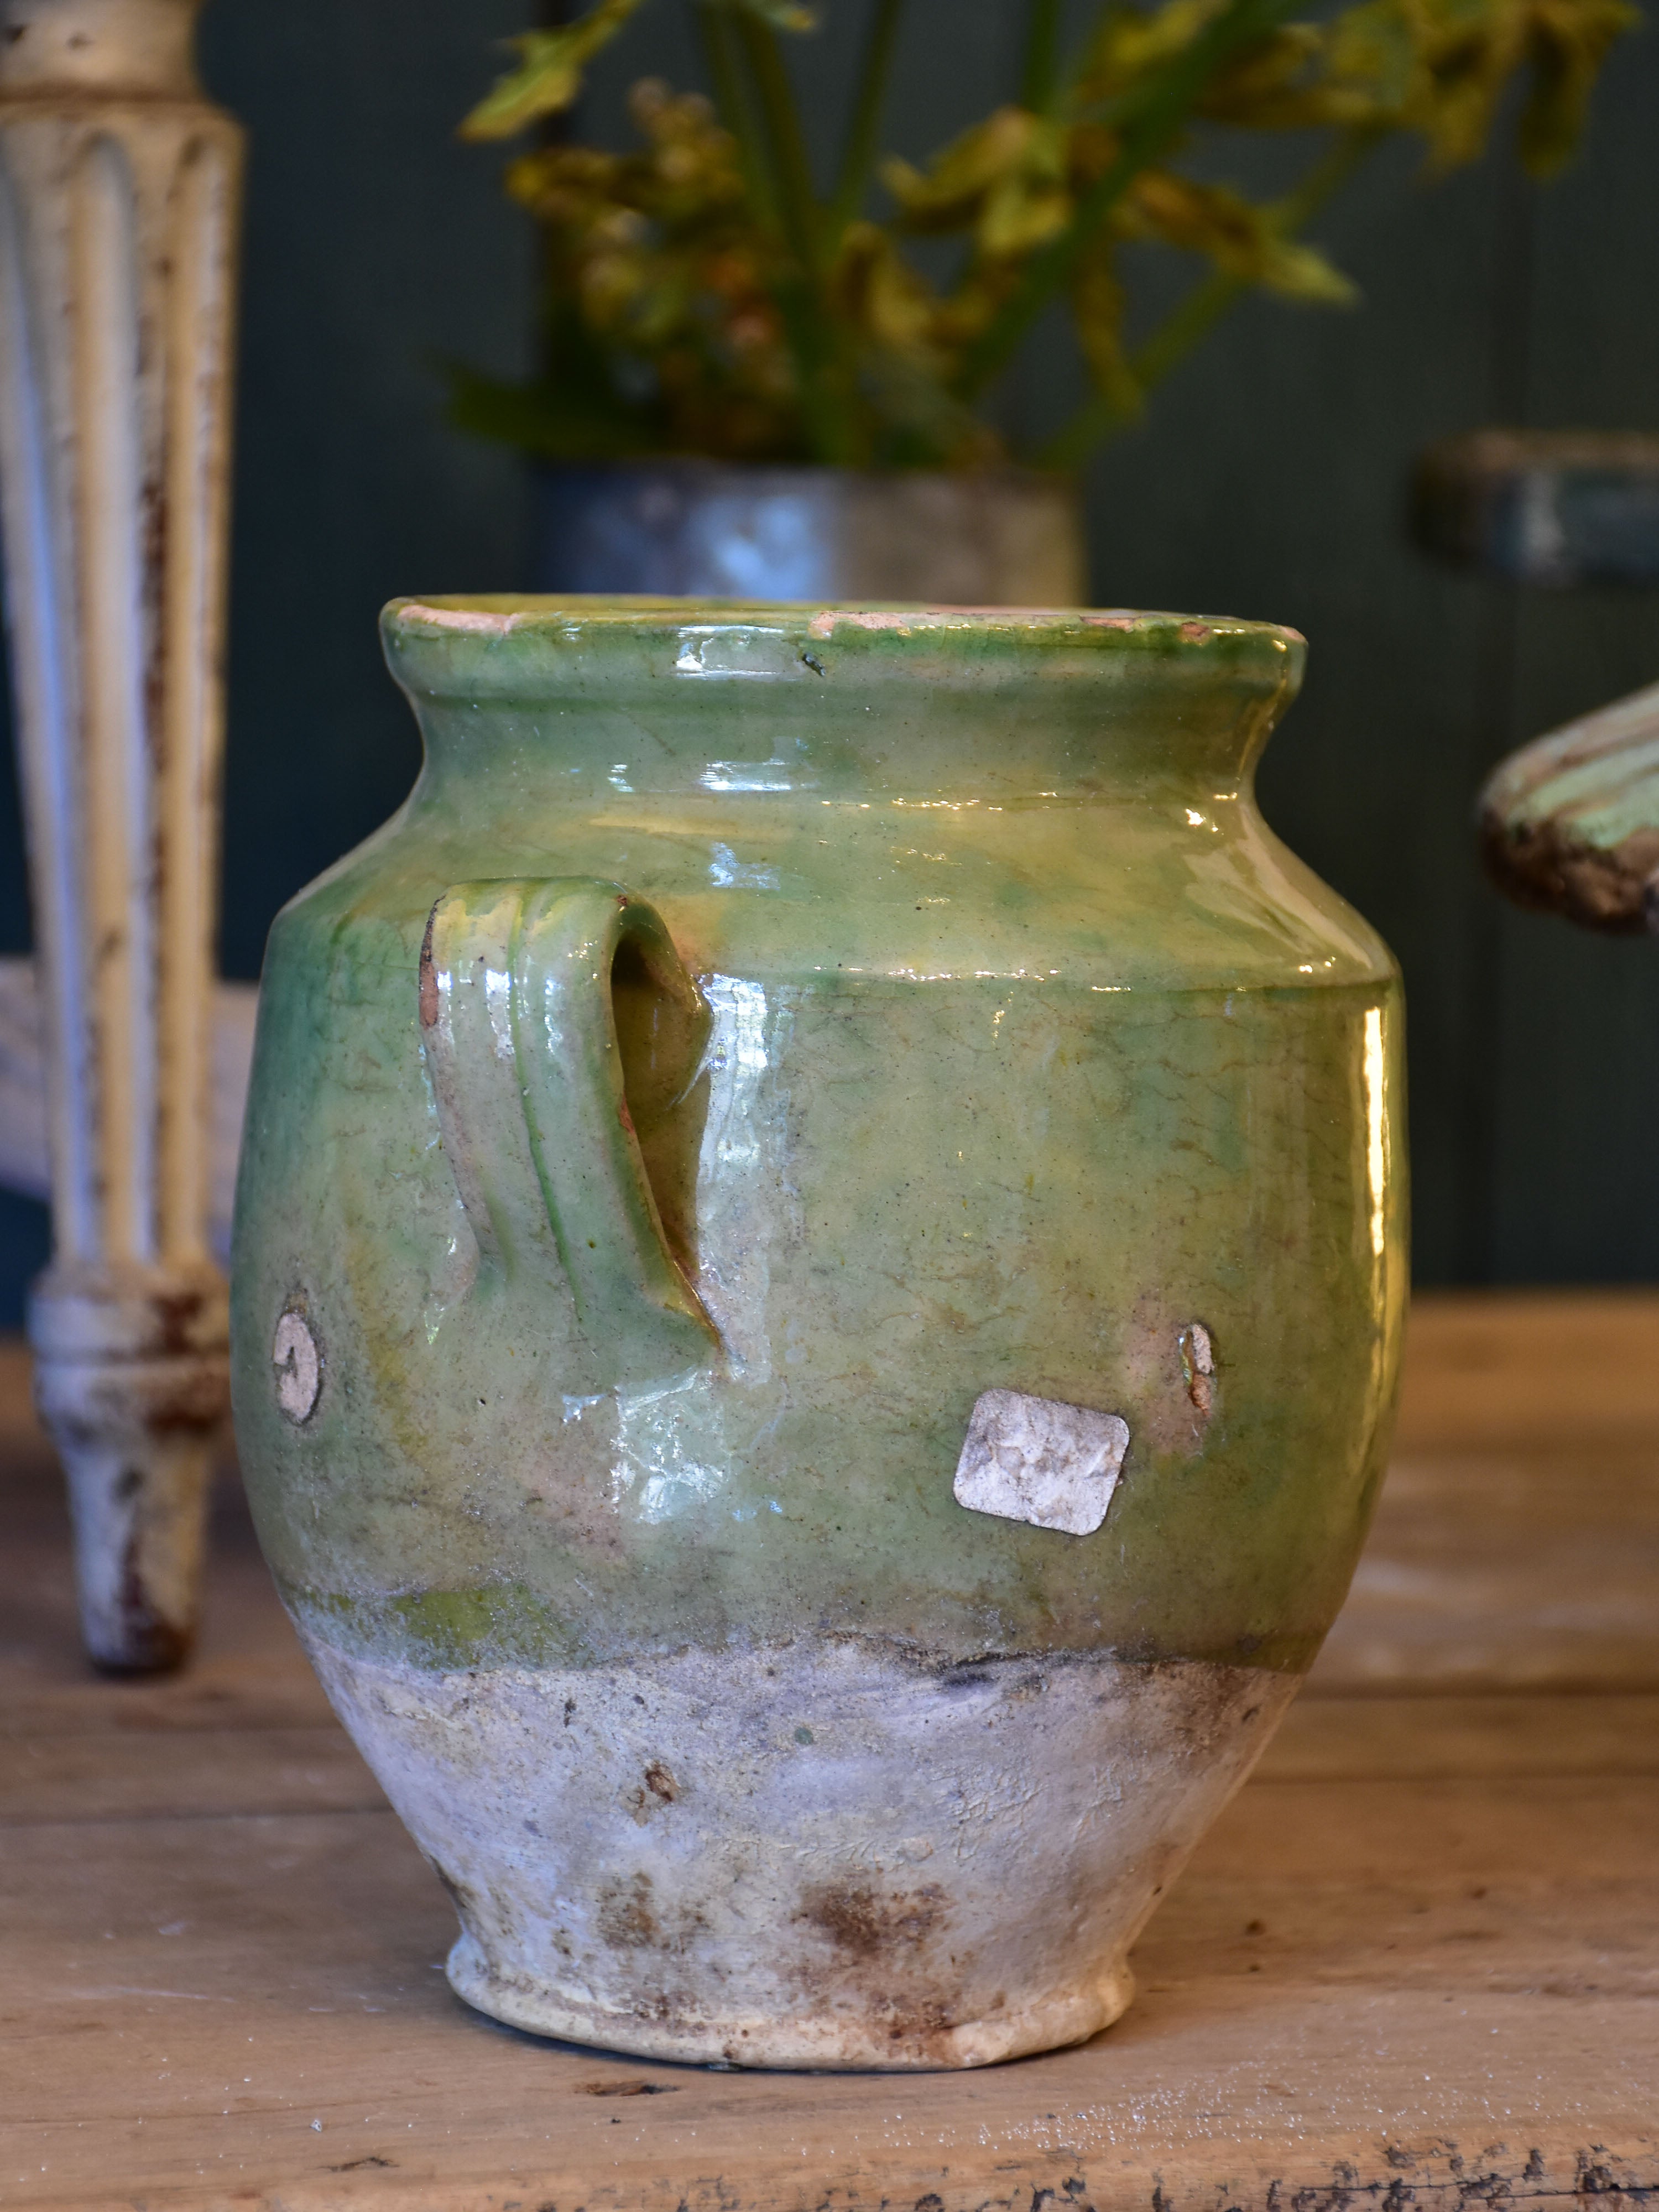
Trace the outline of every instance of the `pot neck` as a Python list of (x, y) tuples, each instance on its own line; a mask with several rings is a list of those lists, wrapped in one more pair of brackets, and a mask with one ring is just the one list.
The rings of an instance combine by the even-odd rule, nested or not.
[(1301, 641), (1264, 625), (1205, 623), (1175, 617), (915, 613), (714, 610), (589, 614), (513, 602), (505, 616), (475, 602), (388, 611), (387, 656), (421, 722), (428, 751), (427, 793), (451, 797), (507, 775), (526, 794), (587, 800), (647, 794), (823, 804), (899, 799), (921, 805), (998, 805), (1193, 790), (1213, 798), (1237, 793), (1300, 678)]

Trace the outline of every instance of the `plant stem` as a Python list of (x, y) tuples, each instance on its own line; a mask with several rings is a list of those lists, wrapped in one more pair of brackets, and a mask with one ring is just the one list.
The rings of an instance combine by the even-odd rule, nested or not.
[[(1139, 393), (1144, 394), (1193, 349), (1247, 287), (1245, 279), (1217, 270), (1196, 284), (1129, 362), (1130, 374)], [(1139, 416), (1140, 407), (1116, 392), (1097, 392), (1078, 409), (1063, 427), (1038, 450), (1039, 466), (1068, 471), (1080, 466), (1097, 447)]]
[(733, 43), (729, 11), (716, 0), (699, 0), (696, 16), (717, 112), (736, 141), (751, 203), (764, 228), (782, 235), (777, 194), (748, 88), (743, 81), (739, 60)]
[(1241, 46), (1274, 27), (1297, 5), (1297, 0), (1229, 0), (1229, 4), (1182, 50), (1118, 104), (1115, 118), (1121, 133), (1118, 155), (1083, 197), (1066, 229), (1030, 260), (1014, 289), (965, 355), (955, 386), (961, 398), (975, 399), (1008, 362), (1038, 317), (1067, 281), (1082, 254), (1138, 173), (1169, 149), (1184, 126), (1194, 100), (1209, 77)]
[[(775, 36), (769, 26), (746, 10), (735, 13), (736, 40), (758, 108), (767, 149), (767, 172), (775, 182), (778, 228), (793, 267), (781, 275), (773, 288), (795, 364), (804, 423), (816, 459), (832, 465), (851, 465), (859, 459), (857, 428), (841, 368), (837, 327), (825, 295), (822, 221), (795, 97)], [(734, 86), (740, 74), (732, 54)]]
[(775, 32), (748, 9), (734, 10), (735, 27), (757, 96), (778, 187), (779, 208), (787, 240), (804, 270), (815, 275), (819, 266), (819, 214), (808, 156), (793, 89)]
[(878, 0), (860, 64), (858, 82), (827, 225), (826, 254), (831, 257), (847, 228), (859, 217), (874, 164), (892, 57), (906, 0)]
[(1344, 132), (1325, 155), (1315, 162), (1294, 190), (1273, 206), (1273, 217), (1283, 235), (1290, 236), (1303, 227), (1364, 162), (1388, 134), (1383, 125), (1357, 126)]
[(1063, 0), (1030, 0), (1020, 99), (1023, 106), (1032, 113), (1046, 113), (1054, 101), (1059, 81), (1060, 21)]
[[(1142, 395), (1156, 386), (1189, 355), (1250, 285), (1248, 279), (1217, 269), (1195, 286), (1133, 357), (1129, 368), (1135, 386)], [(1359, 128), (1347, 131), (1309, 171), (1297, 186), (1271, 210), (1275, 227), (1286, 237), (1300, 229), (1373, 150), (1384, 134), (1380, 129)], [(1116, 394), (1102, 392), (1091, 396), (1039, 451), (1038, 465), (1057, 470), (1079, 467), (1094, 448), (1136, 417), (1139, 409)]]

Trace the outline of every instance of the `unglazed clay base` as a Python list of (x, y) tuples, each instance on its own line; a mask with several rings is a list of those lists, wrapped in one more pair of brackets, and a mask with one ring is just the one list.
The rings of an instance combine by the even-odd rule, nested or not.
[(1120, 2015), (1132, 1995), (1127, 1948), (1203, 1831), (1249, 1770), (1295, 1692), (1295, 1676), (1188, 1661), (1144, 1664), (1080, 1654), (939, 1665), (874, 1642), (817, 1638), (596, 1668), (427, 1672), (347, 1654), (312, 1632), (307, 1643), (331, 1697), (393, 1804), (453, 1896), (465, 1926), (447, 1971), (463, 1998), (518, 2027), (656, 2057), (795, 2068), (936, 2068), (985, 2064), (1088, 2038)]

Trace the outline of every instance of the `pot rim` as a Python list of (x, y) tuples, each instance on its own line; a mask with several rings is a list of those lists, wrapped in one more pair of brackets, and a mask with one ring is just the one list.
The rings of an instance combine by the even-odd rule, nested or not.
[(1306, 644), (1301, 633), (1286, 625), (1249, 618), (1115, 607), (981, 605), (896, 600), (830, 602), (624, 594), (500, 593), (400, 595), (386, 604), (381, 620), (389, 629), (453, 629), (503, 637), (520, 629), (567, 629), (585, 624), (675, 636), (687, 625), (714, 619), (728, 625), (799, 629), (802, 635), (822, 641), (845, 632), (894, 633), (958, 631), (1059, 634), (1106, 644), (1135, 635), (1168, 644), (1201, 645), (1210, 638), (1249, 635)]
[(543, 674), (597, 653), (615, 666), (625, 655), (641, 675), (822, 681), (829, 669), (890, 678), (902, 664), (907, 678), (980, 684), (1046, 672), (1062, 679), (1127, 674), (1129, 664), (1161, 663), (1164, 673), (1210, 680), (1222, 674), (1276, 691), (1298, 687), (1306, 649), (1302, 634), (1286, 626), (1248, 619), (1128, 609), (934, 605), (919, 602), (779, 602), (620, 595), (484, 593), (398, 598), (383, 609), (380, 630), (392, 670), (427, 696), (518, 693), (532, 663)]
[(383, 647), (392, 676), (413, 701), (512, 701), (620, 694), (692, 681), (805, 685), (819, 692), (992, 694), (1038, 684), (1079, 701), (1099, 687), (1226, 689), (1283, 708), (1299, 690), (1307, 650), (1299, 632), (1268, 623), (1136, 610), (930, 606), (919, 603), (822, 603), (506, 593), (398, 599), (381, 615)]

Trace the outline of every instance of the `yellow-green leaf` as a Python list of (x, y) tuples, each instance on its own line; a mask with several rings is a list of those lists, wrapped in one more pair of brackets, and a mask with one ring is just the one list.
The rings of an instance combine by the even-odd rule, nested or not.
[(1623, 0), (1542, 0), (1534, 11), (1531, 88), (1517, 132), (1522, 161), (1534, 174), (1549, 175), (1570, 160), (1582, 132), (1591, 92), (1607, 52), (1617, 39), (1639, 24), (1639, 12)]
[(736, 4), (776, 28), (796, 33), (810, 32), (818, 27), (816, 9), (796, 0), (728, 0), (728, 4)]
[(587, 14), (574, 23), (555, 29), (526, 32), (510, 41), (521, 55), (520, 67), (503, 76), (461, 123), (461, 137), (476, 141), (507, 138), (541, 117), (566, 109), (578, 95), (586, 64), (619, 32), (641, 5), (641, 0), (599, 0)]
[(1261, 260), (1259, 283), (1281, 295), (1310, 303), (1346, 307), (1358, 303), (1358, 289), (1317, 249), (1304, 241), (1269, 237), (1265, 242)]

